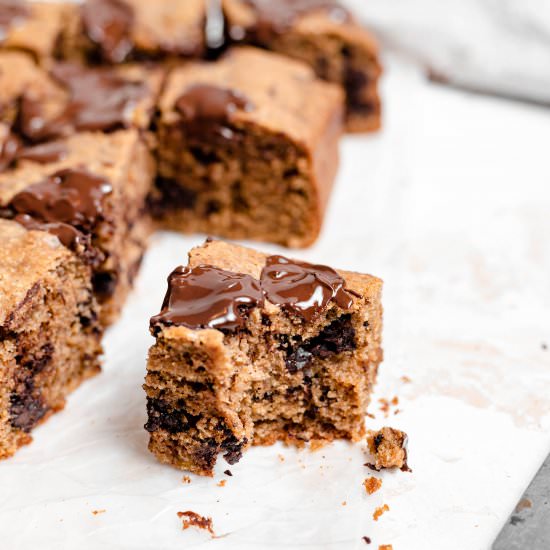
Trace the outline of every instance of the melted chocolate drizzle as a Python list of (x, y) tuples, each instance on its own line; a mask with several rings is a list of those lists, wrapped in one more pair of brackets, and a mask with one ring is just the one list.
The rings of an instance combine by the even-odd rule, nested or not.
[(103, 215), (103, 203), (105, 196), (112, 192), (111, 184), (104, 179), (81, 169), (77, 170), (66, 169), (58, 172), (39, 182), (28, 187), (14, 196), (9, 205), (16, 214), (26, 214), (40, 222), (55, 223), (59, 222), (75, 226), (80, 230), (89, 231)]
[(50, 121), (45, 119), (39, 102), (27, 96), (21, 98), (18, 123), (23, 136), (32, 142), (39, 142), (72, 134), (76, 131), (112, 131), (130, 126), (133, 107), (146, 93), (146, 85), (141, 82), (131, 82), (110, 69), (85, 69), (76, 65), (66, 63), (56, 65), (51, 72), (53, 77), (69, 90), (70, 100), (61, 113)]
[(0, 42), (4, 40), (11, 27), (28, 17), (29, 11), (27, 4), (20, 0), (0, 0)]
[(355, 293), (345, 288), (345, 281), (337, 272), (328, 266), (311, 264), (288, 259), (282, 256), (275, 255), (267, 258), (266, 264), (261, 273), (261, 287), (267, 299), (285, 310), (302, 317), (307, 321), (311, 321), (326, 309), (332, 300), (342, 309), (348, 309), (352, 306)]
[(185, 120), (211, 120), (224, 121), (229, 119), (233, 113), (239, 110), (250, 111), (254, 109), (253, 105), (245, 95), (235, 90), (228, 89), (206, 84), (198, 84), (191, 87), (177, 99), (175, 105), (176, 109)]
[(192, 268), (179, 266), (168, 276), (168, 288), (160, 313), (150, 319), (153, 330), (158, 325), (181, 325), (191, 328), (211, 328), (232, 331), (243, 327), (250, 309), (263, 305), (264, 300), (259, 281), (249, 275), (231, 272), (208, 265), (202, 265)]
[(88, 0), (82, 7), (83, 30), (86, 35), (99, 49), (101, 59), (110, 63), (120, 63), (127, 59), (133, 48), (133, 42), (131, 38), (131, 33), (134, 22), (134, 13), (132, 7), (120, 0)]
[(24, 160), (44, 164), (56, 162), (65, 158), (68, 153), (67, 146), (63, 143), (54, 141), (33, 146), (20, 148), (17, 154), (17, 160)]
[[(316, 11), (325, 11), (334, 20), (338, 22), (347, 21), (350, 17), (349, 12), (335, 0), (244, 0), (244, 3), (254, 10), (256, 17), (256, 21), (253, 27), (247, 30), (245, 34), (261, 45), (267, 45), (274, 37), (286, 31), (300, 17)], [(237, 29), (231, 29), (230, 34), (236, 34), (233, 38), (238, 39), (238, 33)]]

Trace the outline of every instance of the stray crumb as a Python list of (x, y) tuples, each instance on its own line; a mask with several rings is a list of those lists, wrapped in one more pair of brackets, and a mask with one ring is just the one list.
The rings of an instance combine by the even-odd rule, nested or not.
[(283, 455), (279, 454), (278, 457), (280, 462), (284, 462), (285, 461), (285, 457)]
[(399, 408), (395, 409), (394, 414), (395, 415), (399, 414), (401, 413), (401, 409), (397, 409)]
[(410, 383), (412, 382), (411, 378), (405, 375), (401, 376), (401, 381), (404, 383)]
[(532, 507), (532, 502), (530, 499), (526, 498), (522, 498), (518, 503), (516, 506), (515, 511), (516, 513), (521, 511)]
[(374, 456), (375, 460), (374, 464), (370, 463), (364, 464), (371, 469), (377, 471), (390, 468), (399, 468), (403, 471), (412, 472), (407, 463), (407, 443), (408, 439), (406, 433), (390, 427), (384, 427), (377, 431), (369, 431), (367, 434), (367, 441), (370, 453)]
[(379, 507), (374, 511), (373, 516), (374, 521), (378, 521), (379, 517), (382, 516), (385, 512), (389, 511), (389, 506), (386, 504), (382, 505), (384, 506)]
[(93, 515), (97, 515), (105, 513), (107, 511), (104, 509), (101, 509), (97, 510), (93, 510), (92, 513)]
[(372, 476), (370, 477), (365, 479), (363, 483), (367, 493), (370, 495), (374, 493), (379, 490), (382, 485), (382, 480)]
[(191, 482), (191, 478), (189, 476), (185, 475), (182, 479), (182, 483), (186, 484), (190, 484)]
[(375, 415), (371, 413), (368, 413), (367, 411), (366, 415), (368, 418), (375, 419)]
[(363, 536), (362, 538), (366, 544), (371, 544), (372, 541), (371, 541), (370, 537), (366, 536)]
[(399, 400), (397, 396), (394, 396), (391, 401), (391, 403), (392, 405), (397, 406), (399, 404)]
[(541, 345), (541, 349), (544, 351), (546, 351), (548, 349), (548, 345), (547, 344), (543, 342)]
[(224, 471), (224, 474), (228, 476), (232, 477), (233, 473), (232, 475), (232, 472), (228, 469)]
[(177, 516), (180, 518), (184, 518), (183, 523), (182, 529), (185, 530), (191, 527), (196, 527), (200, 529), (207, 530), (214, 538), (215, 536), (212, 520), (210, 517), (204, 517), (192, 511), (187, 511), (183, 512), (177, 512)]
[(379, 401), (380, 405), (379, 409), (384, 413), (386, 417), (388, 416), (390, 407), (390, 402), (385, 398), (381, 398), (377, 401)]
[(391, 544), (389, 545), (379, 545), (379, 549), (377, 550), (393, 550), (393, 546)]
[(227, 480), (223, 479), (221, 480), (217, 483), (217, 486), (222, 487), (226, 486)]
[(342, 506), (346, 506), (347, 505), (347, 501), (343, 501), (342, 504)]

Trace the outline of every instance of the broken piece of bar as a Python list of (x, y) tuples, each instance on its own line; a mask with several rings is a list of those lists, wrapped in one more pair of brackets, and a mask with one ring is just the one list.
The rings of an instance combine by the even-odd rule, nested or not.
[(304, 61), (314, 69), (319, 78), (342, 85), (346, 93), (346, 129), (351, 132), (373, 131), (380, 128), (381, 108), (378, 92), (378, 82), (381, 72), (376, 41), (370, 33), (358, 24), (352, 15), (336, 0), (223, 0), (227, 31), (231, 41), (252, 44)]
[(373, 470), (378, 471), (382, 469), (398, 468), (404, 471), (411, 471), (407, 462), (408, 455), (407, 450), (407, 445), (408, 439), (406, 433), (390, 427), (384, 427), (377, 431), (369, 431), (367, 435), (367, 441), (370, 452), (375, 459), (375, 463), (367, 463), (366, 466)]
[(247, 238), (277, 243), (293, 247), (307, 246), (317, 238), (338, 164), (338, 139), (341, 133), (343, 97), (339, 87), (318, 80), (306, 65), (279, 55), (252, 48), (237, 48), (215, 63), (192, 63), (176, 69), (169, 75), (160, 103), (158, 162), (158, 180), (149, 200), (153, 213), (165, 227), (186, 232), (199, 232), (231, 238)]
[(66, 26), (74, 8), (71, 3), (16, 0), (0, 0), (0, 50), (18, 50), (26, 52), (32, 55), (37, 62), (46, 64), (59, 54), (60, 43)]
[(32, 428), (52, 413), (62, 409), (67, 395), (83, 381), (99, 371), (100, 340), (102, 329), (98, 321), (98, 310), (91, 286), (90, 268), (79, 257), (62, 245), (57, 237), (45, 231), (28, 230), (16, 221), (0, 220), (0, 354), (0, 459), (10, 456), (22, 445), (30, 442)]
[(206, 13), (206, 0), (85, 0), (80, 10), (73, 40), (66, 47), (66, 55), (70, 58), (83, 51), (84, 58), (90, 63), (118, 63), (130, 61), (163, 60), (174, 58), (201, 57), (205, 50), (204, 32)]
[(93, 288), (101, 307), (101, 322), (108, 325), (116, 319), (139, 267), (151, 226), (150, 220), (145, 210), (145, 199), (153, 180), (154, 164), (138, 130), (123, 130), (109, 134), (94, 132), (77, 134), (65, 139), (18, 149), (14, 160), (15, 166), (0, 173), (0, 217), (15, 219), (30, 229), (43, 229), (54, 234), (69, 248), (74, 251), (92, 267)]
[(279, 256), (269, 256), (246, 248), (217, 241), (208, 241), (190, 252), (188, 266), (175, 269), (169, 277), (168, 290), (160, 313), (151, 319), (151, 332), (157, 338), (149, 353), (146, 381), (148, 420), (145, 427), (150, 433), (149, 449), (163, 462), (203, 475), (211, 475), (219, 452), (231, 465), (239, 460), (244, 449), (251, 445), (268, 445), (280, 440), (294, 445), (319, 444), (340, 438), (358, 441), (364, 434), (364, 419), (371, 391), (382, 356), (381, 343), (382, 308), (381, 303), (381, 281), (373, 276), (334, 270), (326, 266), (309, 264)]

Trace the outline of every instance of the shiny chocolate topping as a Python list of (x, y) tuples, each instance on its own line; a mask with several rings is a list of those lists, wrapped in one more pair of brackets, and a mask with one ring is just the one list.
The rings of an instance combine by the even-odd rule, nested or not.
[(77, 248), (79, 245), (84, 246), (89, 237), (74, 227), (68, 224), (60, 222), (41, 222), (26, 214), (19, 214), (13, 219), (25, 227), (30, 230), (39, 230), (46, 231), (58, 237), (58, 238), (63, 245), (73, 250)]
[(17, 152), (17, 160), (25, 160), (45, 164), (59, 161), (66, 157), (68, 153), (66, 145), (61, 142), (52, 141), (50, 142), (22, 148)]
[[(341, 23), (351, 18), (349, 12), (335, 0), (244, 0), (244, 3), (253, 9), (256, 15), (256, 23), (250, 31), (255, 39), (263, 44), (269, 41), (272, 37), (285, 31), (300, 17), (316, 11), (325, 11), (335, 21)], [(231, 34), (238, 34), (234, 38), (239, 40), (238, 29), (230, 29)]]
[(110, 131), (131, 126), (133, 109), (146, 93), (146, 84), (127, 80), (111, 69), (87, 69), (68, 63), (60, 63), (52, 69), (51, 74), (59, 82), (68, 89), (70, 97), (69, 102), (58, 116), (51, 120), (45, 120), (39, 102), (26, 96), (21, 98), (19, 117), (21, 132), (29, 141), (37, 142), (71, 134), (75, 131)]
[(89, 231), (104, 214), (103, 205), (105, 197), (112, 192), (111, 184), (106, 180), (82, 169), (66, 169), (58, 172), (39, 182), (28, 187), (14, 196), (9, 205), (16, 214), (27, 214), (38, 221), (50, 223), (55, 223), (59, 222), (76, 226), (80, 230)]
[(228, 89), (206, 84), (198, 84), (191, 87), (177, 99), (175, 105), (176, 109), (182, 116), (185, 120), (226, 120), (230, 118), (232, 114), (238, 110), (250, 111), (254, 109), (253, 105), (245, 95), (235, 90)]
[(82, 7), (82, 17), (84, 32), (89, 39), (99, 47), (101, 59), (110, 63), (119, 63), (125, 61), (133, 48), (131, 33), (134, 21), (134, 13), (132, 8), (122, 0), (87, 0)]
[(206, 264), (191, 268), (179, 266), (168, 276), (168, 288), (160, 313), (151, 318), (151, 328), (160, 325), (182, 325), (192, 329), (209, 328), (233, 331), (244, 326), (249, 311), (253, 308), (262, 306), (264, 300), (259, 281), (249, 275), (230, 272)]
[(29, 14), (29, 10), (26, 2), (19, 0), (0, 0), (0, 42), (4, 40), (10, 28), (26, 18)]
[(284, 309), (300, 316), (307, 321), (311, 321), (326, 309), (331, 301), (335, 302), (341, 309), (349, 309), (353, 303), (353, 296), (358, 294), (345, 289), (345, 280), (334, 270), (327, 266), (310, 264), (289, 259), (278, 255), (267, 257), (266, 264), (261, 273), (261, 284), (263, 292), (268, 300)]

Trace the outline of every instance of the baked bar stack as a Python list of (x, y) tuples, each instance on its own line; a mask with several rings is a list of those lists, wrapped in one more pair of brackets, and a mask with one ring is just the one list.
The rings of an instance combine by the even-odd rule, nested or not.
[(200, 232), (232, 238), (250, 238), (278, 243), (289, 246), (307, 246), (317, 237), (338, 163), (338, 139), (341, 133), (342, 115), (342, 93), (336, 86), (319, 81), (308, 67), (278, 55), (251, 48), (234, 49), (218, 62), (189, 64), (171, 71), (160, 101), (158, 177), (150, 202), (154, 213), (164, 226), (187, 232)]
[(381, 359), (381, 281), (372, 276), (334, 270), (326, 266), (309, 264), (279, 256), (271, 256), (218, 241), (207, 241), (204, 245), (191, 251), (188, 266), (175, 269), (168, 279), (168, 290), (160, 313), (151, 319), (151, 332), (157, 339), (150, 351), (145, 385), (148, 401), (148, 420), (145, 428), (150, 432), (150, 450), (162, 461), (202, 475), (211, 475), (219, 452), (231, 464), (240, 459), (243, 450), (252, 444), (271, 444), (279, 440), (300, 446), (308, 442), (318, 444), (340, 438), (359, 440), (364, 434), (364, 417), (379, 363)]
[(32, 428), (52, 413), (63, 408), (66, 396), (84, 380), (99, 371), (100, 340), (102, 328), (98, 320), (99, 311), (91, 286), (90, 267), (62, 245), (58, 238), (48, 232), (29, 230), (15, 221), (0, 220), (0, 459), (10, 456), (22, 445), (29, 442)]

